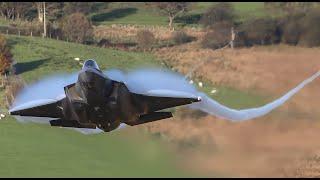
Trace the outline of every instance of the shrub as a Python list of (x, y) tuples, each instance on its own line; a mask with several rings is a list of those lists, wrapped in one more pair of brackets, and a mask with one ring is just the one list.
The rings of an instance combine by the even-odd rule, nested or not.
[(235, 16), (234, 14), (234, 10), (232, 6), (232, 4), (228, 3), (221, 2), (216, 4), (207, 10), (201, 18), (200, 21), (201, 25), (202, 24), (206, 27), (210, 27), (216, 23), (222, 22), (226, 22), (231, 23), (233, 22)]
[(195, 39), (193, 38), (195, 37), (190, 36), (186, 33), (183, 31), (178, 31), (174, 33), (173, 36), (173, 41), (177, 44), (181, 44), (190, 42)]
[(306, 17), (300, 20), (303, 22), (301, 22), (303, 30), (299, 44), (304, 46), (311, 47), (320, 46), (320, 23), (319, 25), (320, 19), (320, 12), (315, 10), (310, 12), (305, 16)]
[(71, 41), (79, 43), (82, 43), (89, 40), (93, 38), (93, 30), (91, 22), (90, 22), (84, 14), (80, 13), (75, 13), (66, 17), (63, 21), (62, 26), (62, 30), (64, 37), (69, 39)]
[(51, 36), (53, 38), (62, 38), (63, 36), (63, 32), (61, 26), (62, 25), (56, 22), (50, 23), (52, 22), (48, 22), (47, 26), (47, 30), (48, 34), (47, 36)]
[(303, 30), (302, 26), (301, 21), (304, 17), (304, 14), (299, 14), (301, 13), (297, 14), (291, 15), (285, 18), (281, 24), (282, 30), (282, 42), (288, 44), (293, 45), (297, 45), (299, 41)]
[(237, 33), (235, 37), (234, 43), (234, 47), (243, 47), (248, 46), (249, 42), (248, 44), (248, 40), (246, 32), (242, 31), (241, 31), (237, 32)]
[(231, 38), (231, 25), (227, 23), (218, 23), (213, 26), (212, 30), (211, 30), (205, 34), (201, 42), (202, 46), (202, 47), (207, 48), (216, 49), (221, 48), (225, 46), (230, 42)]
[(11, 107), (12, 104), (15, 98), (18, 94), (24, 87), (25, 85), (24, 81), (16, 76), (10, 76), (7, 81), (8, 81), (8, 84), (6, 86), (5, 93), (4, 91), (7, 102), (6, 105), (7, 107)]
[(247, 46), (250, 46), (255, 44), (264, 45), (270, 44), (279, 43), (281, 39), (281, 32), (279, 28), (278, 23), (276, 20), (269, 18), (260, 18), (256, 19), (250, 20), (240, 25), (239, 30), (239, 32), (244, 32), (246, 39)]
[(4, 35), (0, 35), (0, 74), (3, 74), (9, 72), (11, 65), (13, 61), (12, 57), (14, 56), (11, 54), (9, 46), (8, 47), (6, 39)]
[(155, 38), (152, 32), (151, 32), (147, 30), (140, 30), (137, 34), (137, 42), (139, 47), (143, 49), (147, 49), (151, 47), (155, 42)]
[(297, 45), (299, 41), (301, 33), (301, 25), (300, 27), (299, 22), (293, 21), (289, 21), (291, 22), (288, 22), (284, 25), (283, 30), (282, 42), (287, 43), (285, 44)]
[(100, 47), (108, 47), (112, 45), (110, 41), (108, 39), (102, 38), (98, 43), (97, 45)]

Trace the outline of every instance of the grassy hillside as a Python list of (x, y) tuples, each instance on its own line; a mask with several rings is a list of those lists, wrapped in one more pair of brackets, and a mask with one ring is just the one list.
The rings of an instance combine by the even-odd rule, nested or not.
[[(30, 82), (39, 79), (44, 76), (54, 73), (61, 72), (76, 72), (81, 68), (77, 61), (74, 60), (75, 56), (84, 59), (93, 58), (98, 62), (101, 69), (119, 68), (124, 70), (136, 67), (147, 66), (160, 66), (159, 62), (152, 54), (146, 53), (128, 52), (102, 48), (55, 40), (31, 37), (27, 37), (9, 36), (9, 43), (12, 47), (12, 51), (14, 55), (14, 58), (17, 62), (16, 66), (18, 74), (22, 76), (27, 82)], [(239, 91), (238, 90), (226, 87), (217, 87), (219, 92), (218, 94), (214, 95), (209, 93), (211, 90), (211, 85), (206, 85), (205, 88), (201, 89), (220, 102), (226, 105), (236, 108), (242, 108), (265, 104), (264, 98), (251, 93)]]
[[(176, 162), (173, 154), (167, 152), (163, 142), (158, 139), (154, 139), (150, 134), (143, 133), (139, 131), (139, 127), (131, 127), (118, 131), (107, 133), (87, 136), (74, 131), (38, 124), (21, 124), (17, 122), (11, 117), (8, 117), (4, 120), (0, 120), (0, 143), (2, 144), (0, 152), (0, 176), (5, 177), (19, 177), (23, 176), (32, 177), (50, 177), (54, 176), (63, 177), (86, 177), (90, 176), (101, 177), (125, 177), (129, 176), (142, 177), (190, 176), (190, 174), (178, 169), (175, 165)], [(31, 82), (44, 76), (58, 72), (66, 72), (77, 71), (80, 67), (74, 59), (76, 56), (82, 59), (93, 58), (97, 60), (102, 69), (111, 68), (118, 68), (125, 69), (132, 68), (143, 65), (153, 65), (160, 66), (153, 55), (146, 53), (136, 53), (113, 50), (47, 39), (26, 37), (9, 36), (8, 40), (12, 48), (14, 58), (17, 62), (16, 66), (18, 72), (27, 82)], [(263, 103), (262, 98), (243, 92), (228, 88), (221, 87), (218, 94), (213, 96), (222, 103), (236, 107), (249, 107)], [(203, 90), (208, 93), (211, 89), (207, 86)], [(241, 101), (237, 101), (238, 97), (242, 97)]]
[(94, 58), (102, 69), (118, 68), (125, 69), (131, 68), (143, 65), (149, 66), (157, 64), (154, 57), (150, 54), (146, 53), (133, 53), (122, 51), (118, 51), (114, 50), (71, 43), (49, 39), (45, 39), (33, 37), (27, 37), (9, 36), (9, 44), (13, 49), (14, 58), (17, 62), (16, 66), (18, 74), (19, 74), (28, 82), (49, 74), (59, 72), (73, 72), (80, 69), (79, 63), (73, 59), (76, 58), (85, 59)]
[[(90, 14), (89, 15), (95, 25), (127, 24), (136, 25), (141, 25), (168, 26), (168, 17), (165, 15), (159, 13), (158, 10), (145, 6), (144, 2), (111, 2), (107, 5), (103, 2), (96, 4), (96, 11)], [(271, 13), (266, 10), (263, 2), (232, 2), (235, 12), (238, 21), (243, 21), (251, 18), (265, 16), (276, 16), (275, 12)], [(202, 15), (206, 10), (218, 2), (194, 2), (191, 7), (189, 11), (184, 14), (178, 15), (175, 20), (175, 26), (199, 26), (198, 22)], [(5, 27), (14, 22), (0, 17), (0, 27)]]
[(168, 177), (187, 176), (188, 173), (182, 171), (176, 168), (174, 164), (174, 157), (168, 153), (158, 140), (152, 138), (147, 134), (139, 133), (135, 131), (130, 131), (130, 128), (109, 133), (93, 135), (84, 135), (77, 132), (61, 128), (55, 128), (43, 125), (33, 124), (20, 124), (14, 121), (12, 117), (7, 119), (0, 121), (0, 143), (2, 144), (0, 152), (0, 176), (3, 177)]
[[(156, 12), (157, 11), (152, 9), (144, 6), (144, 3), (121, 3), (117, 2), (115, 3), (110, 3), (108, 8), (98, 13), (91, 14), (92, 20), (97, 24), (103, 25), (118, 24), (126, 24), (149, 25), (168, 25), (168, 19), (167, 17)], [(242, 20), (249, 18), (260, 16), (263, 16), (268, 14), (264, 8), (263, 2), (232, 2), (237, 16)], [(206, 10), (217, 2), (198, 2), (193, 4), (192, 10), (183, 15), (177, 17), (176, 21), (176, 25), (183, 24), (196, 25), (197, 21)]]
[(167, 18), (168, 17), (157, 14), (154, 10), (150, 9), (144, 7), (143, 3), (121, 3), (117, 2), (113, 3), (110, 3), (109, 7), (106, 9), (98, 13), (95, 13), (91, 14), (92, 21), (100, 25), (119, 24), (127, 24), (150, 25), (166, 25), (167, 23)]
[[(142, 177), (184, 176), (186, 173), (179, 170), (174, 166), (174, 158), (169, 154), (165, 150), (158, 140), (153, 139), (147, 134), (142, 134), (135, 131), (128, 133), (127, 129), (103, 134), (87, 136), (74, 131), (58, 128), (53, 128), (46, 125), (32, 124), (21, 124), (17, 122), (12, 117), (8, 117), (0, 122), (0, 141), (2, 145), (0, 152), (0, 176), (3, 177), (75, 177), (125, 177), (129, 176)], [(17, 62), (16, 66), (19, 74), (25, 79), (30, 82), (52, 73), (67, 71), (67, 72), (79, 70), (80, 66), (73, 60), (74, 57), (87, 58), (95, 58), (103, 69), (116, 67), (123, 69), (131, 68), (142, 64), (149, 65), (157, 63), (150, 54), (136, 53), (130, 53), (99, 48), (53, 40), (45, 40), (41, 38), (36, 38), (9, 36), (8, 40), (13, 49), (14, 58)]]

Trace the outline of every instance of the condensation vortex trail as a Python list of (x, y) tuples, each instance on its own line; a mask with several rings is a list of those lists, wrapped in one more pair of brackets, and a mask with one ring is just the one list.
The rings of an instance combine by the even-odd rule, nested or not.
[(201, 102), (190, 105), (191, 109), (192, 108), (198, 109), (215, 116), (233, 121), (240, 121), (247, 120), (262, 116), (268, 113), (274, 109), (278, 107), (284, 103), (300, 90), (306, 85), (311, 82), (320, 75), (320, 71), (319, 71), (304, 81), (281, 97), (277, 99), (272, 102), (260, 107), (247, 109), (239, 110), (232, 109), (222, 105), (210, 98), (206, 95), (203, 93), (199, 93), (199, 94), (202, 98)]

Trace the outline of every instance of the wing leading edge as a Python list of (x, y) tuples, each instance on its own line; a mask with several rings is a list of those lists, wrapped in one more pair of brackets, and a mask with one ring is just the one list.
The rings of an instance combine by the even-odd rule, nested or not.
[(201, 98), (199, 97), (189, 96), (191, 97), (172, 97), (168, 96), (166, 97), (163, 93), (161, 96), (157, 96), (141, 94), (132, 93), (133, 97), (137, 103), (139, 103), (146, 107), (147, 111), (147, 112), (151, 112), (158, 111), (164, 109), (171, 108), (177, 106), (185, 105), (188, 104), (192, 104), (190, 103), (201, 101)]
[(64, 98), (60, 100), (48, 99), (38, 100), (29, 102), (13, 108), (9, 110), (10, 115), (28, 116), (41, 117), (60, 118), (64, 117), (63, 116), (61, 106), (62, 101), (66, 98)]

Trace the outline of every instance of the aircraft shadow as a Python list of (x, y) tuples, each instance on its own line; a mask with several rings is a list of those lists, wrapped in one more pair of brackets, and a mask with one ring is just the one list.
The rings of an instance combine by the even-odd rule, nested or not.
[(51, 58), (43, 58), (45, 59), (41, 59), (28, 62), (21, 62), (14, 65), (15, 71), (17, 75), (21, 74), (25, 72), (31, 71), (37, 68), (43, 64)]

